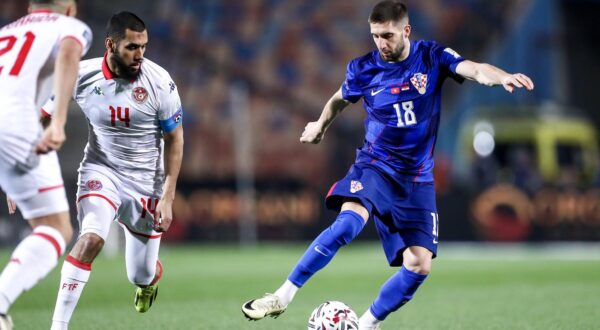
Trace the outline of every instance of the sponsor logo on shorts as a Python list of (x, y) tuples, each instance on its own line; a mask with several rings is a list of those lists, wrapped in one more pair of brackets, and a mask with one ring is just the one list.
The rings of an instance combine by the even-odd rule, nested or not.
[(101, 190), (103, 187), (101, 181), (97, 180), (93, 179), (95, 180), (89, 180), (86, 182), (86, 186), (88, 190), (95, 191)]
[(350, 191), (351, 193), (355, 193), (363, 189), (363, 186), (361, 182), (359, 181), (352, 180), (351, 183), (350, 187)]
[(141, 103), (145, 102), (148, 96), (148, 93), (145, 88), (141, 87), (136, 87), (135, 89), (134, 87), (132, 94), (133, 98), (136, 102), (141, 104)]

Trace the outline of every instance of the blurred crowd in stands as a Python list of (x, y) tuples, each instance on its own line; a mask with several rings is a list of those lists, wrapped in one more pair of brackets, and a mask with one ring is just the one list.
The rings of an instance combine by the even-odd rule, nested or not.
[[(332, 127), (321, 147), (307, 146), (299, 143), (299, 137), (306, 123), (317, 119), (323, 105), (343, 82), (347, 61), (373, 49), (367, 18), (375, 1), (353, 0), (310, 1), (302, 0), (256, 0), (222, 1), (167, 0), (142, 2), (130, 0), (86, 0), (79, 3), (79, 16), (93, 28), (95, 35), (94, 45), (87, 57), (101, 56), (103, 52), (104, 27), (109, 16), (120, 10), (132, 10), (146, 21), (149, 31), (150, 41), (146, 56), (167, 69), (178, 86), (185, 107), (186, 150), (182, 176), (183, 181), (228, 180), (235, 176), (233, 135), (236, 128), (232, 124), (231, 93), (241, 89), (248, 92), (247, 109), (251, 119), (247, 124), (252, 133), (256, 178), (294, 180), (321, 188), (331, 183), (335, 177), (342, 176), (354, 157), (353, 149), (361, 145), (363, 112), (359, 106), (350, 107)], [(523, 2), (515, 1), (453, 0), (408, 1), (414, 39), (434, 39), (453, 48), (466, 57), (483, 60), (487, 47), (500, 37), (511, 22), (507, 21)], [(26, 13), (28, 0), (3, 0), (0, 4), (0, 26)], [(451, 111), (451, 106), (445, 105), (447, 111)]]

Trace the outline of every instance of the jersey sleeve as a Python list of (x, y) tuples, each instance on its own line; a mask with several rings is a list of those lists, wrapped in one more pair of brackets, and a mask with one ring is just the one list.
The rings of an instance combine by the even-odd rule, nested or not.
[(448, 72), (449, 76), (456, 80), (460, 82), (465, 81), (462, 77), (456, 73), (456, 68), (458, 64), (465, 60), (465, 59), (452, 49), (441, 45), (436, 43), (432, 48), (431, 55), (435, 63), (437, 63), (440, 67)]
[(92, 39), (92, 32), (88, 25), (77, 19), (70, 17), (66, 17), (63, 24), (59, 37), (61, 41), (66, 38), (72, 38), (81, 44), (83, 52), (82, 53), (82, 57), (86, 54), (89, 49), (91, 45)]
[(159, 108), (158, 113), (160, 126), (163, 131), (168, 133), (171, 132), (181, 125), (183, 120), (183, 110), (176, 84), (169, 78), (168, 82), (163, 82), (159, 89)]
[[(51, 95), (45, 103), (41, 106), (40, 112), (41, 116), (46, 117), (51, 117), (55, 109), (55, 95)], [(77, 90), (80, 84), (80, 80), (85, 67), (84, 65), (85, 61), (79, 62), (79, 70), (77, 79), (71, 96), (72, 100), (76, 100)]]
[(354, 60), (348, 64), (346, 72), (346, 78), (341, 87), (343, 99), (344, 99), (352, 103), (356, 103), (362, 96), (362, 91), (360, 87), (358, 82), (358, 78), (355, 71), (356, 65), (356, 61)]

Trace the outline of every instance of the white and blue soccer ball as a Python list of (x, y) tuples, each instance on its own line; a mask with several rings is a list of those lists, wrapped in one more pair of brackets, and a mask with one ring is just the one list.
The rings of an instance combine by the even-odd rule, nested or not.
[(319, 305), (312, 313), (308, 321), (308, 330), (358, 330), (359, 321), (357, 315), (349, 306), (342, 302), (336, 301), (328, 301)]

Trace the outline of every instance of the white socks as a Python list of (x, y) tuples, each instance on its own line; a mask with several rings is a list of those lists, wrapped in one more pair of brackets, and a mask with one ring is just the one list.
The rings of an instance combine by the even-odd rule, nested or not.
[(296, 293), (299, 289), (298, 287), (288, 280), (287, 279), (284, 283), (274, 294), (278, 296), (283, 306), (287, 306), (293, 299)]
[(6, 314), (11, 304), (25, 291), (33, 287), (38, 281), (46, 276), (56, 265), (58, 259), (64, 250), (66, 244), (62, 236), (59, 231), (49, 226), (37, 226), (31, 234), (21, 241), (12, 254), (9, 262), (0, 276), (0, 313)]
[(91, 272), (91, 263), (84, 263), (68, 255), (62, 268), (58, 294), (54, 312), (51, 330), (66, 330), (71, 317), (85, 285), (89, 279)]
[(378, 325), (381, 321), (376, 318), (371, 312), (370, 308), (368, 308), (366, 312), (360, 317), (359, 322), (359, 329), (366, 328), (368, 329), (373, 328)]

